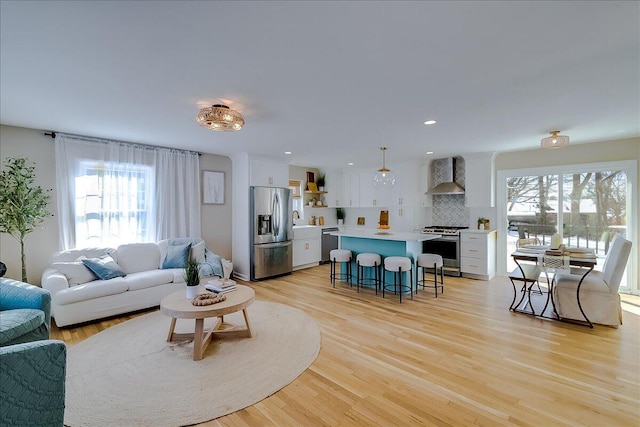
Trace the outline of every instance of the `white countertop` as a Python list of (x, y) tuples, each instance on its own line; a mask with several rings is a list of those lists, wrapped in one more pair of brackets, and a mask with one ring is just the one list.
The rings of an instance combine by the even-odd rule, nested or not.
[(365, 229), (360, 230), (347, 230), (330, 233), (332, 235), (343, 237), (349, 237), (362, 238), (397, 241), (422, 241), (431, 240), (442, 236), (439, 234), (427, 234), (407, 232), (395, 232), (391, 230)]
[(460, 233), (464, 233), (481, 234), (487, 234), (497, 231), (494, 229), (487, 230), (483, 229), (473, 229), (469, 228), (469, 229), (460, 230)]

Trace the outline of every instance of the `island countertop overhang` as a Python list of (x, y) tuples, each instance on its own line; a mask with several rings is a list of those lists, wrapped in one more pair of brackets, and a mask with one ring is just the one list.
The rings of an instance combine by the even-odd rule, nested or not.
[(359, 238), (374, 239), (392, 241), (404, 241), (409, 242), (414, 241), (419, 242), (436, 239), (442, 235), (429, 233), (429, 234), (405, 232), (382, 232), (377, 230), (367, 229), (361, 230), (348, 230), (333, 232), (329, 234), (340, 237), (346, 237)]

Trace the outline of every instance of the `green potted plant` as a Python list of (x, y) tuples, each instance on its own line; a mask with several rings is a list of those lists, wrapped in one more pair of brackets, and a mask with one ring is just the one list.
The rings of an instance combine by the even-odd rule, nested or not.
[(184, 278), (187, 286), (186, 289), (186, 294), (187, 298), (191, 299), (196, 297), (199, 293), (199, 286), (200, 282), (199, 271), (199, 266), (198, 262), (194, 259), (190, 257), (187, 261), (185, 265), (185, 269)]
[(342, 208), (336, 208), (336, 213), (338, 224), (339, 225), (343, 225), (345, 217), (345, 210)]
[(35, 164), (29, 162), (24, 158), (7, 158), (5, 162), (6, 169), (0, 171), (0, 232), (9, 234), (20, 243), (22, 271), (21, 281), (27, 282), (26, 258), (24, 248), (25, 237), (43, 223), (45, 218), (52, 215), (47, 208), (50, 197), (48, 193), (52, 190), (44, 190), (39, 186), (34, 186), (35, 174)]
[(320, 173), (317, 178), (316, 180), (317, 188), (318, 186), (318, 191), (324, 191), (325, 183), (325, 174)]
[(483, 217), (479, 217), (481, 218), (478, 218), (478, 229), (488, 229), (488, 228), (487, 224), (489, 223), (489, 219)]

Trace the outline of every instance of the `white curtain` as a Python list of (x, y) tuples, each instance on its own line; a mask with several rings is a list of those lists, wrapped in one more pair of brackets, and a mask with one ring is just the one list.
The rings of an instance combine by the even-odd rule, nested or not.
[(199, 162), (197, 153), (117, 142), (92, 139), (62, 134), (56, 134), (56, 177), (61, 249), (92, 246), (117, 246), (124, 243), (157, 241), (168, 237), (200, 237)]

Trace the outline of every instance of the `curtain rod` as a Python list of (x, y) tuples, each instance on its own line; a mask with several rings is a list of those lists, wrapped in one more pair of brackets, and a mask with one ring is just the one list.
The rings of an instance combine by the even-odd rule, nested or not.
[(163, 147), (145, 144), (127, 142), (125, 141), (112, 140), (94, 137), (90, 137), (79, 135), (69, 134), (58, 132), (53, 131), (48, 133), (46, 131), (44, 134), (45, 136), (49, 136), (54, 140), (58, 135), (73, 139), (102, 143), (112, 143), (125, 144), (141, 148), (146, 149), (152, 150), (163, 149), (193, 154), (202, 155), (200, 152), (189, 150), (172, 148), (168, 147)]

